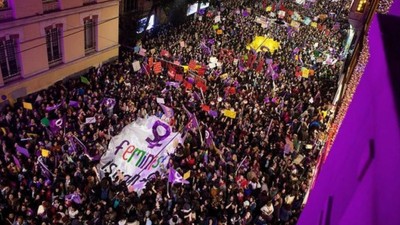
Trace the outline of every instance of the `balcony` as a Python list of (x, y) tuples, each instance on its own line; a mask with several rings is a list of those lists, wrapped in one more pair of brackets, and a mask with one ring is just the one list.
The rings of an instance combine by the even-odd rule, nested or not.
[(83, 5), (87, 5), (94, 4), (98, 1), (96, 0), (83, 0)]
[(59, 7), (58, 0), (44, 0), (42, 1), (43, 5), (43, 12), (46, 13), (57, 11), (59, 10)]
[(13, 12), (11, 8), (0, 8), (0, 21), (9, 20), (13, 18)]

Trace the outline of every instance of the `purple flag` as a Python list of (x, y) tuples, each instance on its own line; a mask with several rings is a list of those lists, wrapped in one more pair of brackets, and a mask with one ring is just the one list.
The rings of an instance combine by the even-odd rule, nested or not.
[(30, 157), (29, 151), (27, 149), (17, 145), (16, 149), (18, 153), (19, 152), (21, 154), (27, 156), (25, 157)]
[(195, 79), (191, 77), (188, 77), (187, 80), (189, 83), (194, 84), (195, 83)]
[(115, 106), (116, 102), (117, 101), (113, 98), (104, 98), (102, 102), (102, 104), (103, 104), (108, 108), (113, 108)]
[(208, 127), (205, 131), (205, 140), (207, 147), (208, 147), (212, 146), (213, 142), (213, 134), (212, 132)]
[(167, 81), (166, 84), (167, 86), (171, 86), (177, 88), (179, 88), (180, 85), (179, 82), (177, 82)]
[(50, 129), (53, 133), (57, 133), (60, 130), (64, 128), (65, 124), (65, 118), (61, 118), (57, 119), (51, 120), (50, 125)]
[(159, 103), (166, 117), (170, 118), (174, 116), (174, 112), (172, 108), (168, 107), (163, 104)]
[(81, 204), (82, 202), (80, 195), (78, 194), (72, 193), (74, 194), (70, 194), (65, 196), (65, 200), (72, 201), (76, 203), (77, 204)]
[(78, 101), (76, 101), (70, 100), (69, 102), (69, 106), (76, 107), (80, 106), (79, 105)]
[(50, 106), (46, 107), (46, 111), (49, 112), (54, 110), (58, 108), (62, 105), (64, 101), (62, 101), (62, 102), (53, 106)]
[(199, 101), (201, 100), (201, 98), (199, 94), (195, 91), (194, 91), (192, 95), (193, 95), (194, 100)]
[(214, 118), (218, 117), (218, 112), (213, 110), (209, 110), (208, 114), (209, 112), (209, 116), (210, 115)]
[(192, 116), (191, 116), (188, 124), (187, 125), (187, 129), (194, 129), (199, 127), (199, 123), (198, 123), (197, 119), (193, 113)]
[(207, 43), (213, 45), (215, 43), (215, 39), (208, 39)]
[(173, 184), (175, 183), (188, 184), (190, 183), (187, 180), (183, 179), (182, 175), (180, 175), (177, 171), (172, 168), (170, 168), (169, 171), (168, 181)]
[(21, 166), (20, 162), (17, 157), (16, 158), (13, 154), (13, 158), (14, 162), (18, 168), (21, 168)]

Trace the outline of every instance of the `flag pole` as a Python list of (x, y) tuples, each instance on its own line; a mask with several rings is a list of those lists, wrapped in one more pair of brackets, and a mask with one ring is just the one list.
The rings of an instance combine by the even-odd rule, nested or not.
[(170, 171), (169, 173), (170, 169), (168, 169), (168, 173), (167, 184), (167, 195), (169, 199), (170, 194), (169, 196), (170, 191), (169, 188), (170, 184), (169, 179), (169, 175)]
[(270, 129), (272, 125), (274, 119), (271, 119), (268, 129), (266, 136), (268, 139), (269, 135)]
[(202, 95), (202, 102), (204, 105), (205, 99), (204, 94), (202, 88), (200, 88), (200, 91)]
[(238, 171), (247, 157), (248, 156), (247, 154), (243, 160), (242, 160), (237, 169), (235, 172), (235, 176), (236, 176)]
[[(204, 142), (202, 134), (200, 128), (200, 126), (198, 126), (198, 130), (200, 135), (202, 146), (204, 145)], [(197, 118), (196, 119), (197, 121)]]

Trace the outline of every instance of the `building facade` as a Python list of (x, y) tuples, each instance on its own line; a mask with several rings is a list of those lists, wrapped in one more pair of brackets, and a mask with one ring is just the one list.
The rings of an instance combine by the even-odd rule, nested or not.
[(15, 99), (42, 89), (69, 76), (86, 70), (118, 56), (119, 14), (119, 0), (114, 0), (0, 0), (0, 95), (2, 99)]

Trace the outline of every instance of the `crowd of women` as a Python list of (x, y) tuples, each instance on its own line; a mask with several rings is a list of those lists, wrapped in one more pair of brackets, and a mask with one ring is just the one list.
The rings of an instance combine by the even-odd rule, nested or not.
[[(342, 63), (347, 11), (346, 2), (321, 1), (298, 4), (294, 1), (232, 1), (221, 2), (197, 13), (181, 25), (160, 27), (157, 32), (149, 32), (138, 45), (147, 52), (122, 51), (119, 60), (92, 69), (81, 79), (72, 78), (55, 84), (46, 89), (17, 100), (13, 105), (4, 106), (0, 115), (0, 223), (9, 225), (40, 224), (120, 224), (162, 224), (175, 225), (184, 224), (231, 225), (258, 224), (295, 224), (301, 212), (313, 173), (319, 149), (318, 143), (323, 139)], [(140, 117), (155, 115), (162, 117), (163, 111), (155, 99), (160, 96), (165, 99), (165, 105), (173, 109), (176, 115), (167, 121), (178, 131), (182, 131), (189, 120), (183, 107), (196, 114), (200, 128), (186, 131), (184, 144), (178, 146), (168, 165), (182, 174), (190, 171), (189, 184), (174, 184), (167, 187), (167, 177), (160, 175), (149, 181), (143, 190), (133, 190), (118, 176), (99, 177), (96, 167), (111, 138), (119, 133), (123, 127)], [(266, 49), (245, 49), (255, 36), (265, 36), (280, 43), (280, 48), (273, 53)], [(69, 138), (73, 135), (82, 142), (88, 152), (78, 149), (72, 153)], [(315, 26), (300, 21), (297, 28), (292, 26), (293, 15), (310, 18)], [(62, 129), (50, 129), (49, 121), (63, 119)], [(207, 145), (203, 138), (208, 128), (213, 135), (213, 145)], [(162, 62), (161, 73), (155, 72), (150, 65)], [(116, 99), (114, 108), (104, 103), (104, 98)], [(141, 69), (135, 72), (132, 66), (133, 61), (140, 61)], [(236, 111), (235, 118), (225, 116), (223, 110)], [(254, 21), (261, 15), (265, 19), (263, 27)], [(191, 69), (185, 73), (181, 67), (192, 62)], [(86, 124), (87, 117), (96, 117), (96, 123)], [(193, 80), (201, 81), (206, 87), (190, 84)], [(210, 64), (210, 56), (218, 59), (214, 66)], [(183, 74), (183, 81), (174, 81), (179, 73)], [(180, 85), (166, 85), (172, 80)], [(31, 108), (23, 102), (32, 103)]]

